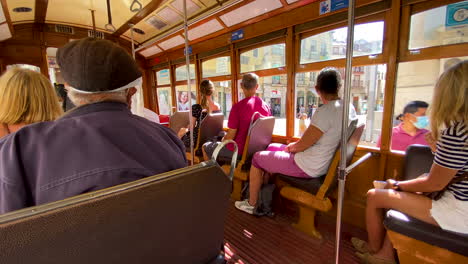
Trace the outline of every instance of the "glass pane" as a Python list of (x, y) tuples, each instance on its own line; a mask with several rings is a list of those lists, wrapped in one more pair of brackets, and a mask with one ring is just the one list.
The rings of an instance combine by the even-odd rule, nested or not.
[(170, 87), (166, 87), (168, 88), (160, 88), (156, 89), (157, 91), (158, 100), (159, 112), (160, 115), (169, 115), (171, 114), (172, 100), (172, 96)]
[(267, 69), (281, 67), (285, 66), (285, 44), (275, 44), (258, 48), (241, 53), (240, 57), (241, 69), (241, 73)]
[(189, 111), (189, 107), (194, 104), (195, 104), (197, 100), (196, 93), (196, 87), (192, 83), (191, 88), (191, 104), (189, 101), (189, 97), (188, 86), (186, 85), (182, 85), (176, 86), (177, 111)]
[[(273, 134), (278, 135), (286, 136), (286, 106), (287, 84), (287, 78), (286, 74), (282, 75), (274, 76), (259, 77), (259, 87), (256, 95), (260, 97), (270, 106), (272, 113), (276, 117), (275, 124)], [(239, 101), (245, 98), (240, 85), (240, 79), (239, 82)]]
[[(341, 28), (321, 33), (301, 40), (301, 53), (300, 62), (301, 64), (322, 61), (345, 58), (346, 54), (347, 27), (343, 27)], [(354, 35), (354, 47), (353, 56), (361, 56), (365, 55), (378, 54), (382, 53), (384, 22), (382, 21), (356, 25)]]
[(231, 73), (231, 64), (229, 55), (224, 57), (220, 57), (202, 62), (203, 78), (218, 76), (226, 75), (230, 75)]
[(162, 69), (164, 70), (157, 71), (156, 74), (156, 81), (158, 86), (161, 85), (169, 85), (170, 83), (170, 73), (169, 69)]
[[(468, 55), (467, 57), (449, 58), (429, 60), (418, 61), (399, 63), (398, 69), (395, 98), (394, 107), (393, 125), (398, 126), (401, 122), (395, 118), (403, 112), (403, 109), (408, 102), (417, 100), (427, 102), (430, 108), (432, 100), (433, 90), (437, 80), (441, 73), (446, 69), (463, 60), (468, 60)], [(396, 150), (400, 149), (403, 150), (407, 148), (391, 144), (391, 149)], [(393, 142), (396, 139), (392, 139)]]
[[(176, 68), (176, 81), (182, 81), (187, 80), (187, 69), (185, 65), (184, 65)], [(191, 79), (195, 79), (195, 68), (194, 64), (190, 64), (189, 66), (190, 68), (190, 75)]]
[(416, 49), (428, 47), (452, 44), (468, 42), (468, 1), (463, 1), (461, 2), (452, 4), (436, 8), (412, 15), (411, 18), (409, 49)]
[[(351, 96), (351, 101), (355, 109), (360, 124), (366, 124), (365, 129), (359, 145), (375, 146), (381, 130), (383, 111), (383, 105), (386, 69), (386, 65), (371, 65), (369, 66), (353, 67), (352, 75)], [(309, 72), (307, 73), (298, 73), (296, 76), (297, 83), (295, 97), (296, 106), (295, 121), (295, 136), (299, 137), (303, 133), (305, 128), (309, 125), (311, 116), (315, 113), (315, 111), (322, 103), (315, 89), (316, 79), (319, 72)], [(341, 76), (345, 79), (344, 68), (340, 68)], [(343, 87), (339, 92), (343, 94)]]
[(232, 106), (232, 90), (231, 81), (220, 81), (218, 82), (214, 82), (215, 91), (214, 98), (215, 102), (216, 102), (220, 105), (222, 113), (224, 114), (224, 127), (227, 127), (227, 122)]

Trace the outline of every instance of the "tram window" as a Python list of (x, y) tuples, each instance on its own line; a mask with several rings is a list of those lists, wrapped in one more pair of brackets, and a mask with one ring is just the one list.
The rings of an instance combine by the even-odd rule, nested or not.
[[(346, 58), (346, 49), (347, 27), (340, 28), (318, 34), (301, 40), (300, 64), (304, 64), (321, 61)], [(378, 54), (382, 53), (382, 49), (384, 25), (383, 21), (369, 23), (356, 25), (354, 36), (354, 47), (353, 56), (361, 56), (365, 55)]]
[[(186, 65), (182, 65), (182, 66), (177, 67), (175, 71), (176, 79), (176, 81), (182, 81), (187, 80), (187, 69)], [(190, 70), (190, 79), (195, 79), (195, 68), (194, 64), (190, 64), (189, 66)]]
[(468, 56), (463, 57), (445, 58), (438, 59), (415, 61), (400, 63), (399, 62), (396, 86), (395, 102), (394, 106), (393, 125), (394, 127), (400, 123), (396, 118), (399, 114), (401, 114), (405, 105), (411, 101), (419, 100), (428, 103), (431, 107), (433, 90), (439, 77), (444, 71), (446, 69), (463, 60), (467, 60)]
[(231, 66), (230, 57), (228, 56), (223, 56), (225, 57), (220, 57), (208, 60), (203, 62), (202, 65), (202, 74), (203, 78), (213, 77), (217, 76), (230, 75), (231, 73)]
[(225, 81), (221, 81), (213, 82), (215, 89), (214, 100), (220, 105), (221, 109), (221, 111), (224, 115), (225, 123), (225, 127), (227, 127), (227, 120), (229, 116), (232, 106), (232, 87), (231, 82), (232, 81), (229, 80)]
[(171, 88), (169, 87), (165, 87), (163, 88), (158, 88), (156, 89), (158, 98), (158, 102), (159, 112), (160, 115), (169, 115), (171, 114), (172, 102), (172, 97)]
[[(353, 67), (352, 75), (351, 94), (351, 101), (357, 113), (359, 124), (366, 124), (365, 130), (361, 139), (360, 145), (375, 146), (378, 138), (380, 136), (382, 123), (384, 92), (386, 72), (386, 65), (371, 65), (367, 66)], [(295, 130), (294, 135), (300, 137), (303, 132), (300, 124), (304, 122), (305, 127), (309, 126), (311, 116), (322, 102), (315, 89), (316, 78), (319, 72), (296, 73), (295, 110)], [(339, 69), (344, 81), (345, 77), (344, 68)], [(303, 121), (300, 121), (301, 116), (303, 117)], [(343, 86), (340, 92), (343, 93)]]
[[(409, 49), (416, 49), (443, 45), (463, 43), (468, 42), (468, 25), (466, 22), (466, 6), (468, 5), (468, 1), (464, 1), (439, 7), (415, 14), (411, 16), (411, 21), (409, 43)], [(465, 12), (456, 12), (457, 8), (462, 10), (464, 5)]]
[(283, 43), (281, 44), (275, 44), (254, 49), (241, 53), (240, 58), (241, 65), (240, 68), (241, 73), (249, 72), (280, 67), (285, 67), (285, 44)]
[[(274, 129), (273, 134), (276, 135), (286, 136), (286, 107), (287, 85), (287, 74), (282, 75), (270, 76), (259, 77), (259, 85), (256, 95), (263, 99), (270, 107), (272, 115), (275, 117), (275, 125)], [(239, 101), (245, 98), (241, 88), (239, 90)], [(239, 85), (240, 88), (240, 82)]]
[(190, 106), (196, 103), (196, 88), (195, 84), (191, 84), (191, 96), (189, 96), (188, 86), (186, 85), (180, 85), (176, 86), (176, 91), (177, 107), (177, 111), (188, 111)]
[(169, 85), (170, 83), (170, 73), (169, 69), (164, 69), (156, 72), (156, 78), (157, 84), (158, 86), (163, 85)]

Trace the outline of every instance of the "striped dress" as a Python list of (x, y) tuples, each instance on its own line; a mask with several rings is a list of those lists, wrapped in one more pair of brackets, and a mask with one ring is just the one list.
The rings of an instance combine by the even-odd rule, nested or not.
[[(458, 171), (455, 177), (459, 177), (464, 172), (468, 172), (468, 126), (461, 122), (457, 122), (443, 131), (440, 138), (437, 143), (437, 150), (435, 156), (434, 162), (439, 165), (446, 168), (453, 169)], [(457, 199), (463, 201), (468, 201), (468, 181), (462, 181), (451, 185), (448, 189), (454, 196)]]

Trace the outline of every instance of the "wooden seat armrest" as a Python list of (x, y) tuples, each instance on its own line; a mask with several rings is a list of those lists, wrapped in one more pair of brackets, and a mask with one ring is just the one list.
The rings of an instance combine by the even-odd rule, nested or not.
[(340, 158), (340, 151), (337, 151), (335, 154), (333, 159), (330, 165), (323, 183), (322, 184), (316, 195), (317, 199), (324, 199), (329, 189), (334, 182), (335, 180), (335, 176), (337, 172), (339, 162)]

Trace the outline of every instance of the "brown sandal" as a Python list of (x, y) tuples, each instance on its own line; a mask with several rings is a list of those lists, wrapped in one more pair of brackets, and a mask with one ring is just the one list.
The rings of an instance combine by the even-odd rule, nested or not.
[(362, 253), (356, 252), (356, 254), (360, 259), (362, 264), (396, 264), (396, 261), (394, 260), (389, 260), (380, 258), (373, 255), (369, 253)]
[(370, 251), (367, 242), (358, 238), (354, 237), (352, 237), (351, 240), (351, 242), (354, 248), (360, 253), (369, 253)]

